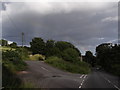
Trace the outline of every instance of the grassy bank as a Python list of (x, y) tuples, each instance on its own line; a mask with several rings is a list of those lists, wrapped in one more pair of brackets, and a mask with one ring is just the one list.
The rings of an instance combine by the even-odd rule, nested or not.
[(90, 72), (90, 69), (88, 64), (84, 62), (80, 62), (80, 61), (76, 63), (72, 63), (65, 61), (61, 58), (60, 58), (53, 56), (48, 58), (44, 61), (47, 63), (53, 66), (63, 70), (66, 71), (73, 73), (75, 73), (86, 74)]
[(27, 69), (27, 64), (22, 60), (22, 56), (20, 52), (20, 50), (5, 50), (7, 51), (2, 51), (2, 80), (3, 78), (2, 82), (2, 86), (6, 88), (17, 88), (22, 87), (20, 86), (24, 84), (23, 83), (17, 75), (16, 73), (23, 70)]
[(14, 71), (12, 71), (3, 65), (2, 70), (3, 68), (2, 72), (3, 76), (2, 74), (2, 85), (5, 89), (9, 89), (12, 90), (12, 88), (34, 88), (34, 85), (33, 84), (29, 82), (25, 82), (25, 83), (16, 75), (17, 74), (12, 72)]

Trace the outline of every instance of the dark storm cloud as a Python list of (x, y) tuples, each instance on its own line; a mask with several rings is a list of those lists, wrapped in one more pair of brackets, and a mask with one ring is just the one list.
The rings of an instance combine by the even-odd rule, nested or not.
[[(21, 44), (21, 33), (23, 32), (25, 33), (25, 37), (26, 45), (27, 43), (28, 45), (32, 38), (36, 36), (41, 37), (47, 40), (47, 39), (62, 40), (69, 41), (75, 45), (80, 49), (84, 46), (88, 49), (94, 49), (92, 48), (96, 46), (95, 45), (112, 40), (116, 39), (117, 37), (117, 23), (116, 19), (114, 19), (117, 15), (117, 7), (115, 3), (111, 3), (106, 7), (102, 9), (90, 9), (85, 7), (85, 11), (84, 8), (80, 9), (81, 10), (77, 9), (72, 10), (69, 12), (62, 11), (58, 12), (59, 11), (59, 7), (58, 10), (53, 8), (53, 12), (55, 10), (59, 13), (52, 13), (42, 14), (34, 10), (29, 9), (24, 3), (20, 3), (24, 9), (23, 12), (20, 11), (14, 8), (19, 7), (19, 6), (15, 4), (13, 5), (14, 7), (12, 13), (6, 12), (4, 13), (3, 24), (3, 38), (4, 38), (11, 41), (15, 41), (19, 44)], [(79, 7), (79, 4), (69, 4), (69, 7), (72, 7), (78, 5)], [(57, 4), (53, 4), (54, 6)]]

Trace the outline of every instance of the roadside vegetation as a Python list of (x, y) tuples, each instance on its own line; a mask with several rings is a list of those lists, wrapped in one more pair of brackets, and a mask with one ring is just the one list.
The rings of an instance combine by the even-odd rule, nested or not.
[(113, 74), (120, 76), (120, 45), (118, 44), (114, 44), (114, 45), (110, 43), (104, 43), (102, 44), (97, 46), (96, 48), (96, 52), (97, 64), (101, 66), (104, 70)]
[(23, 61), (20, 53), (19, 50), (12, 50), (14, 51), (10, 50), (6, 50), (8, 51), (3, 52), (5, 51), (2, 52), (2, 66), (3, 68), (2, 69), (3, 73), (2, 71), (3, 76), (2, 74), (3, 82), (3, 87), (7, 88), (20, 87), (20, 84), (21, 86), (23, 82), (19, 79), (16, 73), (20, 71), (22, 71), (26, 69), (27, 69), (27, 64)]
[(75, 73), (88, 74), (90, 71), (89, 64), (88, 64), (84, 62), (79, 62), (73, 63), (66, 61), (61, 58), (59, 58), (55, 56), (52, 56), (48, 58), (44, 61), (47, 63), (53, 66), (54, 67), (56, 67), (60, 69), (68, 72)]
[(22, 47), (18, 47), (16, 43), (14, 42), (10, 44), (8, 44), (6, 40), (1, 40), (2, 43), (0, 47), (0, 52), (2, 52), (2, 87), (7, 88), (23, 88), (29, 86), (27, 87), (31, 87), (33, 86), (27, 83), (29, 82), (24, 83), (17, 75), (17, 72), (22, 71), (27, 69), (27, 64), (23, 61), (28, 58), (29, 58), (28, 55), (28, 51), (27, 49), (23, 47), (22, 49)]
[(86, 74), (90, 72), (90, 65), (86, 63), (81, 61), (80, 56), (81, 58), (81, 54), (80, 52), (74, 45), (69, 42), (64, 41), (60, 41), (48, 40), (45, 42), (44, 41), (42, 38), (36, 38), (32, 39), (32, 42), (30, 42), (31, 47), (30, 47), (33, 54), (34, 55), (30, 57), (33, 58), (39, 59), (39, 56), (37, 56), (41, 54), (44, 55), (46, 59), (45, 60), (43, 59), (45, 62), (53, 66), (68, 72), (75, 73), (79, 73), (84, 74), (82, 73)]
[(93, 67), (95, 67), (99, 69), (99, 70), (103, 70), (110, 73), (114, 75), (120, 76), (120, 45), (118, 44), (106, 43), (105, 43), (98, 45), (96, 48), (96, 56), (93, 56), (92, 52), (90, 51), (86, 51), (86, 53), (84, 57), (83, 56), (83, 61), (87, 62), (88, 63)]
[[(120, 69), (120, 58), (119, 60), (120, 53), (119, 55), (120, 49), (120, 45), (118, 44), (114, 44), (114, 45), (110, 43), (104, 43), (100, 45), (99, 44), (96, 48), (96, 52), (95, 56), (93, 55), (91, 51), (86, 51), (86, 52), (85, 56), (81, 56), (81, 53), (80, 52), (72, 43), (64, 41), (60, 41), (48, 40), (46, 42), (41, 38), (37, 37), (32, 39), (32, 42), (30, 42), (31, 47), (30, 47), (33, 54), (40, 54), (45, 55), (46, 59), (45, 62), (50, 64), (52, 63), (48, 63), (53, 61), (51, 59), (51, 56), (54, 60), (56, 57), (56, 61), (54, 61), (54, 63), (51, 64), (56, 67), (63, 68), (64, 66), (60, 65), (59, 64), (61, 64), (64, 60), (64, 63), (69, 63), (68, 66), (66, 66), (64, 67), (67, 67), (72, 66), (71, 63), (73, 64), (82, 63), (86, 62), (86, 63), (90, 65), (86, 65), (84, 68), (85, 71), (90, 71), (87, 67), (87, 70), (85, 67), (89, 66), (89, 68), (93, 67), (97, 67), (97, 66), (101, 67), (102, 71), (104, 68), (104, 70), (113, 74), (118, 75), (120, 76), (119, 67)], [(81, 57), (83, 58), (83, 60), (81, 63)], [(83, 66), (81, 65), (83, 64), (79, 64), (79, 67)], [(56, 65), (55, 62), (60, 63)], [(73, 71), (72, 68), (71, 71)], [(54, 58), (53, 57), (54, 55)]]
[[(30, 47), (25, 47), (27, 46), (21, 47), (22, 46), (17, 46), (17, 43), (14, 42), (10, 44), (8, 44), (6, 40), (0, 40), (0, 52), (2, 52), (2, 64), (3, 70), (2, 74), (3, 82), (3, 87), (7, 88), (7, 87), (11, 88), (15, 88), (34, 87), (33, 84), (29, 83), (30, 82), (23, 83), (22, 80), (20, 80), (16, 73), (27, 69), (27, 64), (23, 61), (26, 60), (37, 60), (41, 61), (41, 60), (50, 65), (57, 68), (68, 72), (75, 73), (86, 74), (90, 73), (91, 69), (91, 67), (94, 67), (99, 66), (106, 71), (112, 73), (112, 74), (120, 76), (120, 69), (119, 71), (120, 65), (120, 58), (119, 60), (120, 54), (120, 45), (118, 44), (113, 45), (109, 43), (105, 43), (97, 46), (96, 49), (96, 56), (93, 55), (91, 51), (86, 51), (86, 52), (85, 56), (82, 56), (80, 51), (71, 43), (70, 42), (62, 41), (49, 40), (45, 41), (42, 38), (36, 37), (32, 39), (32, 40), (30, 43)], [(80, 58), (82, 57), (83, 59)]]

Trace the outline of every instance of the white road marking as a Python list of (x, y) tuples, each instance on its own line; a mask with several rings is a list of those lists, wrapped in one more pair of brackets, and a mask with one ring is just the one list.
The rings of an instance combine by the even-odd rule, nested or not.
[(81, 87), (83, 84), (84, 83), (81, 83)]
[(81, 88), (81, 86), (78, 87)]
[(46, 68), (42, 67), (41, 68), (43, 69), (47, 71), (48, 71)]
[(79, 77), (81, 78), (85, 75), (84, 74)]
[(111, 83), (110, 80), (106, 80), (110, 83)]
[(118, 89), (119, 90), (120, 90), (120, 88), (118, 88), (115, 84), (114, 87)]
[(80, 78), (84, 78), (83, 79), (79, 87), (80, 88), (81, 88), (84, 82), (86, 77), (88, 76), (83, 74)]
[(83, 77), (86, 78), (88, 76), (86, 75)]
[(114, 84), (110, 82), (112, 81), (108, 80), (105, 76), (102, 77), (106, 80), (116, 88), (119, 90), (120, 90), (120, 88), (119, 88)]

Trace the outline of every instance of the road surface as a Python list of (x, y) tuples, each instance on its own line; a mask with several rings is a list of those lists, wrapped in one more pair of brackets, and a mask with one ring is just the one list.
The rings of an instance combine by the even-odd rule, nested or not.
[(63, 71), (55, 68), (41, 61), (26, 61), (27, 65), (28, 63), (28, 68), (27, 70), (20, 73), (19, 74), (20, 78), (25, 82), (30, 82), (35, 85), (33, 86), (36, 88), (115, 88), (116, 90), (120, 90), (119, 87), (120, 89), (119, 79), (118, 77), (112, 76), (104, 72), (97, 71), (93, 71), (93, 72), (87, 75), (83, 74), (75, 74)]

